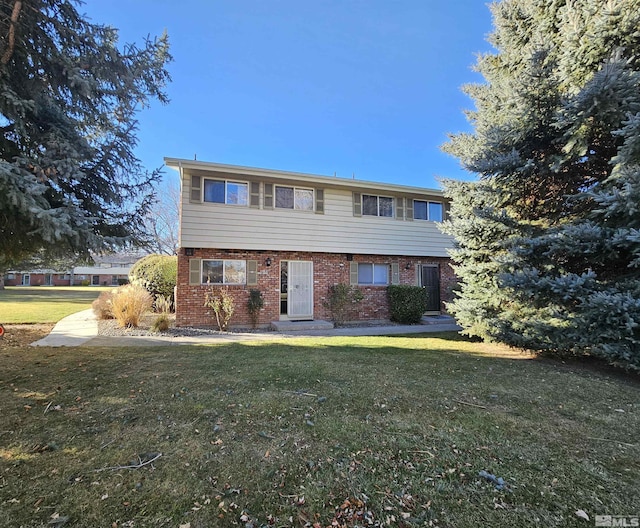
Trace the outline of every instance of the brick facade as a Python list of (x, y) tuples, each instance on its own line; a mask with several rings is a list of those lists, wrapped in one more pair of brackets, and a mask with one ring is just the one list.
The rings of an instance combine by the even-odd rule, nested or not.
[[(230, 327), (248, 327), (251, 323), (247, 307), (249, 289), (259, 289), (263, 294), (264, 306), (260, 313), (259, 326), (266, 326), (280, 318), (280, 261), (287, 260), (313, 262), (314, 306), (314, 319), (330, 319), (330, 315), (324, 306), (330, 286), (339, 283), (350, 284), (350, 261), (345, 253), (326, 253), (279, 251), (259, 251), (195, 249), (193, 256), (186, 256), (181, 249), (178, 259), (176, 306), (176, 325), (181, 326), (215, 326), (213, 316), (203, 304), (208, 285), (189, 285), (189, 259), (219, 259), (254, 260), (258, 262), (257, 286), (235, 285), (227, 287), (235, 302), (235, 312), (230, 323)], [(442, 302), (450, 300), (451, 290), (456, 281), (449, 258), (370, 255), (349, 255), (354, 262), (380, 264), (399, 264), (400, 284), (416, 285), (416, 266), (421, 265), (438, 265), (440, 272), (440, 295)], [(388, 320), (389, 315), (386, 297), (386, 286), (359, 286), (365, 297), (351, 318), (353, 320)], [(266, 266), (269, 257), (271, 266)]]
[[(41, 286), (45, 285), (58, 286), (69, 286), (70, 282), (69, 278), (62, 278), (69, 275), (57, 274), (31, 273), (26, 274), (20, 273), (12, 273), (13, 278), (8, 278), (5, 275), (5, 286), (23, 286), (23, 275), (29, 275), (29, 286)], [(47, 284), (47, 275), (50, 275), (49, 284)]]

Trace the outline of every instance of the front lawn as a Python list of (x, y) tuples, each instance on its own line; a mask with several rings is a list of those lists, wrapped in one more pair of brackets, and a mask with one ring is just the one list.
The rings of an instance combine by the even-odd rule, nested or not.
[[(544, 527), (593, 526), (595, 514), (638, 516), (640, 491), (640, 449), (638, 445), (640, 386), (637, 377), (570, 364), (538, 360), (502, 348), (468, 342), (453, 334), (404, 337), (315, 338), (266, 343), (240, 343), (201, 347), (37, 349), (17, 348), (0, 353), (0, 499), (3, 523), (13, 526), (115, 526), (120, 527), (305, 526), (314, 527), (419, 526), (466, 527), (491, 526)], [(589, 522), (575, 513), (580, 510), (590, 517)], [(482, 470), (496, 479), (478, 476)]]
[(111, 288), (105, 287), (52, 287), (41, 286), (37, 287), (7, 287), (0, 291), (0, 324), (13, 324), (54, 323), (71, 314), (90, 308), (93, 301), (99, 296), (101, 292)]

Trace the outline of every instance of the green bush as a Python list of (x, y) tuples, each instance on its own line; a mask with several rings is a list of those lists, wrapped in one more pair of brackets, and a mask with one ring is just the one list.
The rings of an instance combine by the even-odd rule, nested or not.
[(336, 326), (339, 326), (345, 322), (348, 316), (350, 310), (354, 309), (363, 299), (363, 294), (359, 288), (345, 284), (341, 283), (329, 286), (328, 298), (323, 304), (325, 308), (329, 310), (332, 319)]
[(159, 255), (154, 254), (144, 257), (136, 262), (132, 267), (129, 274), (129, 279), (130, 283), (144, 288), (155, 297), (161, 295), (173, 301), (174, 290), (177, 279), (177, 256)]
[(423, 314), (427, 308), (427, 294), (425, 289), (419, 286), (397, 285), (388, 286), (387, 293), (391, 320), (397, 322), (404, 324), (414, 324), (419, 323)]
[(248, 304), (248, 310), (251, 320), (253, 329), (257, 327), (259, 320), (259, 311), (263, 308), (264, 304), (264, 299), (261, 291), (256, 289), (252, 289), (249, 291)]

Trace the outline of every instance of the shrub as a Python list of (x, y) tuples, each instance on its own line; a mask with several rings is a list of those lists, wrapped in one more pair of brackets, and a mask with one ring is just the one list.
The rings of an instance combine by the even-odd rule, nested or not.
[(363, 299), (363, 294), (359, 288), (345, 284), (341, 283), (329, 286), (328, 299), (322, 304), (329, 310), (332, 320), (338, 327), (345, 322), (350, 310), (356, 307)]
[(112, 312), (114, 317), (118, 322), (120, 327), (135, 327), (139, 326), (141, 317), (152, 307), (153, 300), (149, 292), (141, 286), (132, 285), (120, 286), (114, 291), (112, 299)]
[(172, 304), (171, 299), (163, 295), (158, 295), (154, 302), (154, 308), (156, 313), (167, 314), (171, 313), (172, 309)]
[(397, 285), (392, 285), (387, 288), (390, 316), (391, 320), (397, 322), (404, 324), (414, 324), (419, 323), (423, 314), (427, 308), (427, 294), (425, 289), (419, 286)]
[(249, 291), (248, 304), (248, 310), (251, 320), (253, 328), (256, 328), (258, 323), (260, 310), (264, 307), (264, 299), (261, 291), (256, 289), (252, 289)]
[(131, 284), (142, 286), (155, 297), (162, 295), (172, 300), (177, 279), (177, 256), (159, 255), (154, 254), (144, 257), (136, 262), (132, 267), (129, 274), (129, 280)]
[(103, 291), (97, 299), (93, 301), (92, 305), (92, 309), (97, 318), (101, 320), (113, 319), (114, 317), (112, 311), (112, 303), (113, 291)]
[(170, 323), (169, 317), (166, 312), (162, 312), (154, 321), (151, 327), (151, 331), (156, 333), (163, 332), (169, 329)]
[(210, 288), (205, 294), (205, 299), (204, 306), (210, 308), (213, 312), (217, 325), (220, 331), (226, 331), (231, 318), (235, 310), (235, 305), (233, 297), (229, 293), (227, 288), (221, 288), (217, 290)]

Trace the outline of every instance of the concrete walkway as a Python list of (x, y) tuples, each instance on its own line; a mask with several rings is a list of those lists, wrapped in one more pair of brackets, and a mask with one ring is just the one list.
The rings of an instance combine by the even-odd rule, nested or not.
[(98, 324), (93, 310), (89, 309), (68, 316), (59, 321), (48, 336), (38, 341), (31, 344), (31, 346), (46, 346), (50, 347), (69, 346), (79, 346), (96, 337), (98, 333)]
[(64, 318), (56, 325), (49, 336), (32, 344), (32, 346), (159, 346), (194, 345), (218, 344), (231, 342), (268, 341), (286, 338), (295, 338), (329, 336), (370, 336), (411, 334), (453, 331), (459, 331), (460, 327), (450, 318), (435, 318), (426, 324), (412, 325), (371, 326), (279, 332), (242, 333), (238, 332), (219, 333), (194, 336), (98, 336), (98, 324), (91, 309)]

